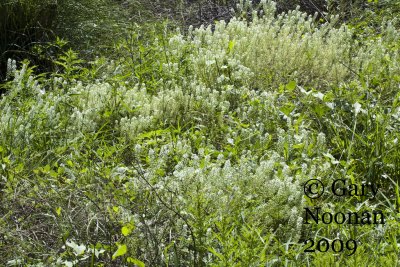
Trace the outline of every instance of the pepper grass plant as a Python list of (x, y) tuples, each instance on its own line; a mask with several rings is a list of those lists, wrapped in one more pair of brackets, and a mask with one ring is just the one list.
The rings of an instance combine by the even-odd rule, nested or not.
[[(7, 93), (0, 101), (0, 187), (1, 191), (0, 222), (0, 257), (2, 265), (19, 266), (368, 266), (397, 266), (399, 257), (398, 174), (399, 61), (396, 46), (398, 34), (385, 27), (383, 37), (365, 43), (352, 38), (352, 30), (345, 25), (336, 28), (330, 23), (317, 26), (313, 19), (298, 11), (275, 16), (275, 3), (263, 1), (263, 16), (255, 15), (251, 22), (237, 18), (228, 23), (218, 22), (214, 30), (207, 28), (190, 29), (187, 35), (166, 31), (152, 34), (144, 41), (134, 33), (118, 43), (114, 61), (102, 58), (83, 66), (73, 51), (67, 52), (58, 62), (64, 69), (48, 78), (35, 76), (29, 64), (11, 71), (13, 79), (7, 83)], [(310, 179), (318, 179), (328, 187), (337, 179), (344, 179), (350, 183), (370, 182), (380, 187), (374, 199), (360, 196), (339, 197), (328, 191), (318, 199), (309, 199), (304, 195), (303, 186)], [(369, 212), (380, 209), (384, 214), (385, 224), (310, 223), (304, 208), (319, 209), (325, 213)], [(344, 242), (343, 251), (335, 251), (321, 245), (318, 252), (306, 252), (308, 238), (318, 243), (324, 237), (330, 245), (337, 238)]]

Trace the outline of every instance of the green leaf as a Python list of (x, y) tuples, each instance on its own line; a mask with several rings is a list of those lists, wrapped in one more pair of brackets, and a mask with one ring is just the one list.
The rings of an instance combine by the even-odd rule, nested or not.
[(19, 163), (15, 168), (15, 171), (19, 173), (20, 172), (24, 169), (24, 164), (23, 163)]
[(134, 228), (135, 227), (131, 224), (130, 223), (126, 224), (126, 225), (122, 227), (121, 231), (124, 236), (128, 236), (132, 231)]
[(295, 106), (295, 105), (289, 102), (290, 103), (286, 103), (283, 107), (280, 108), (281, 113), (282, 112), (287, 116), (289, 116), (292, 111), (294, 110)]
[(49, 172), (51, 168), (50, 165), (46, 165), (43, 169), (44, 172), (48, 173)]
[(319, 104), (315, 106), (314, 109), (314, 110), (318, 117), (320, 117), (324, 116), (328, 109), (325, 105), (319, 105)]
[(10, 161), (9, 157), (5, 157), (2, 159), (4, 163), (9, 164), (12, 162)]
[(231, 53), (233, 50), (235, 43), (235, 41), (234, 40), (230, 40), (228, 46), (228, 53)]
[(57, 172), (53, 171), (55, 170), (50, 170), (50, 175), (52, 178), (56, 178), (58, 176)]
[(145, 267), (145, 264), (141, 261), (140, 260), (129, 257), (127, 259), (128, 264), (129, 263), (130, 263), (134, 264), (139, 267)]
[(161, 169), (156, 170), (156, 174), (162, 177), (166, 174), (164, 169), (160, 168)]
[(299, 143), (301, 144), (297, 144), (293, 145), (293, 148), (298, 149), (302, 149), (304, 147), (304, 143)]
[(62, 175), (65, 171), (66, 170), (62, 167), (59, 167), (57, 170), (57, 174)]
[(57, 215), (60, 216), (61, 214), (62, 208), (60, 207), (59, 206), (56, 210)]
[(296, 84), (297, 85), (295, 81), (293, 81), (289, 82), (286, 86), (286, 88), (288, 91), (292, 91), (296, 88)]
[(127, 250), (127, 246), (124, 244), (121, 245), (117, 244), (118, 248), (116, 252), (112, 255), (112, 260), (113, 260), (118, 257), (120, 256), (124, 256), (122, 255), (126, 254)]
[(208, 250), (209, 251), (215, 256), (219, 258), (221, 261), (225, 261), (225, 259), (224, 255), (216, 251), (213, 247), (209, 247)]

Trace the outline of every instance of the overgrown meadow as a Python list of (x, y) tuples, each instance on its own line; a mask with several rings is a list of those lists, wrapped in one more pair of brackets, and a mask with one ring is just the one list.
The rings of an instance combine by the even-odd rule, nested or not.
[[(73, 50), (66, 51), (55, 60), (60, 71), (36, 75), (34, 66), (26, 62), (18, 63), (9, 58), (5, 93), (0, 99), (0, 264), (6, 266), (315, 266), (399, 266), (400, 247), (399, 202), (400, 149), (400, 84), (399, 31), (388, 21), (382, 24), (382, 34), (359, 38), (352, 27), (338, 24), (334, 17), (324, 24), (298, 10), (276, 15), (274, 2), (262, 2), (250, 20), (238, 17), (226, 22), (218, 20), (214, 26), (190, 27), (184, 35), (180, 30), (155, 31), (143, 39), (137, 30), (115, 42), (113, 58), (99, 57), (90, 62), (82, 60)], [(318, 199), (309, 199), (302, 188), (309, 179), (318, 179), (329, 188), (334, 180), (341, 179), (353, 184), (370, 183), (380, 188), (375, 196), (337, 196), (328, 190)], [(331, 214), (380, 210), (384, 215), (384, 224), (336, 222), (305, 223), (307, 207)], [(317, 242), (324, 238), (328, 241), (313, 252), (307, 252), (306, 239)], [(331, 244), (336, 238), (343, 241), (342, 251)]]

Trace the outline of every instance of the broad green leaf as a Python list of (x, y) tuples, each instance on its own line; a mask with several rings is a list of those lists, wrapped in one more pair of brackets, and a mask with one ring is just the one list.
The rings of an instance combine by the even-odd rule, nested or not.
[(53, 170), (50, 171), (50, 175), (52, 178), (56, 178), (58, 176), (57, 172), (56, 172)]
[(57, 215), (60, 216), (61, 214), (62, 208), (60, 207), (59, 206), (56, 210)]
[(9, 157), (5, 157), (2, 159), (4, 163), (9, 164), (12, 162), (10, 161)]
[(145, 267), (145, 264), (141, 261), (140, 260), (129, 257), (127, 259), (128, 264), (129, 263), (130, 263), (134, 264), (139, 267)]
[(118, 248), (116, 252), (112, 255), (112, 259), (114, 260), (116, 258), (120, 256), (124, 256), (122, 255), (126, 254), (127, 250), (127, 246), (125, 244), (121, 245), (118, 244)]
[(51, 167), (49, 166), (51, 165), (47, 165), (43, 168), (44, 172), (49, 172)]
[(294, 110), (295, 106), (295, 105), (291, 103), (287, 103), (282, 107), (281, 106), (280, 111), (284, 113), (287, 116), (289, 116), (292, 111)]
[(16, 172), (21, 172), (24, 168), (24, 164), (23, 163), (19, 163), (16, 167), (16, 169), (15, 167)]
[(321, 117), (324, 116), (327, 111), (328, 111), (328, 107), (324, 105), (317, 104), (314, 108), (315, 113), (319, 116), (317, 117)]
[(292, 91), (296, 88), (296, 84), (297, 85), (295, 81), (293, 81), (289, 82), (286, 86), (286, 88), (288, 91)]
[(135, 227), (131, 224), (130, 223), (126, 224), (126, 225), (122, 227), (121, 231), (124, 236), (128, 236), (132, 231), (134, 228)]
[(62, 167), (59, 167), (57, 170), (57, 174), (58, 174), (62, 175), (65, 171), (66, 170)]

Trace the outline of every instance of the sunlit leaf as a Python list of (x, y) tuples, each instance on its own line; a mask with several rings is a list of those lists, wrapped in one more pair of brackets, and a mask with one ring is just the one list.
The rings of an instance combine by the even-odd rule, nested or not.
[(296, 82), (294, 81), (289, 82), (286, 86), (286, 89), (289, 91), (293, 91), (296, 87)]
[(126, 224), (128, 225), (123, 226), (121, 230), (121, 231), (124, 236), (128, 236), (131, 233), (134, 228), (135, 227), (131, 224)]
[(130, 263), (134, 264), (139, 267), (145, 267), (145, 264), (141, 261), (140, 260), (129, 257), (127, 259), (128, 264), (129, 263)]
[(61, 214), (62, 208), (60, 207), (59, 206), (56, 210), (57, 215), (60, 216)]
[(118, 248), (116, 252), (112, 255), (112, 258), (113, 260), (117, 258), (117, 257), (124, 256), (122, 255), (126, 254), (127, 250), (127, 246), (125, 244), (119, 245), (118, 243)]

